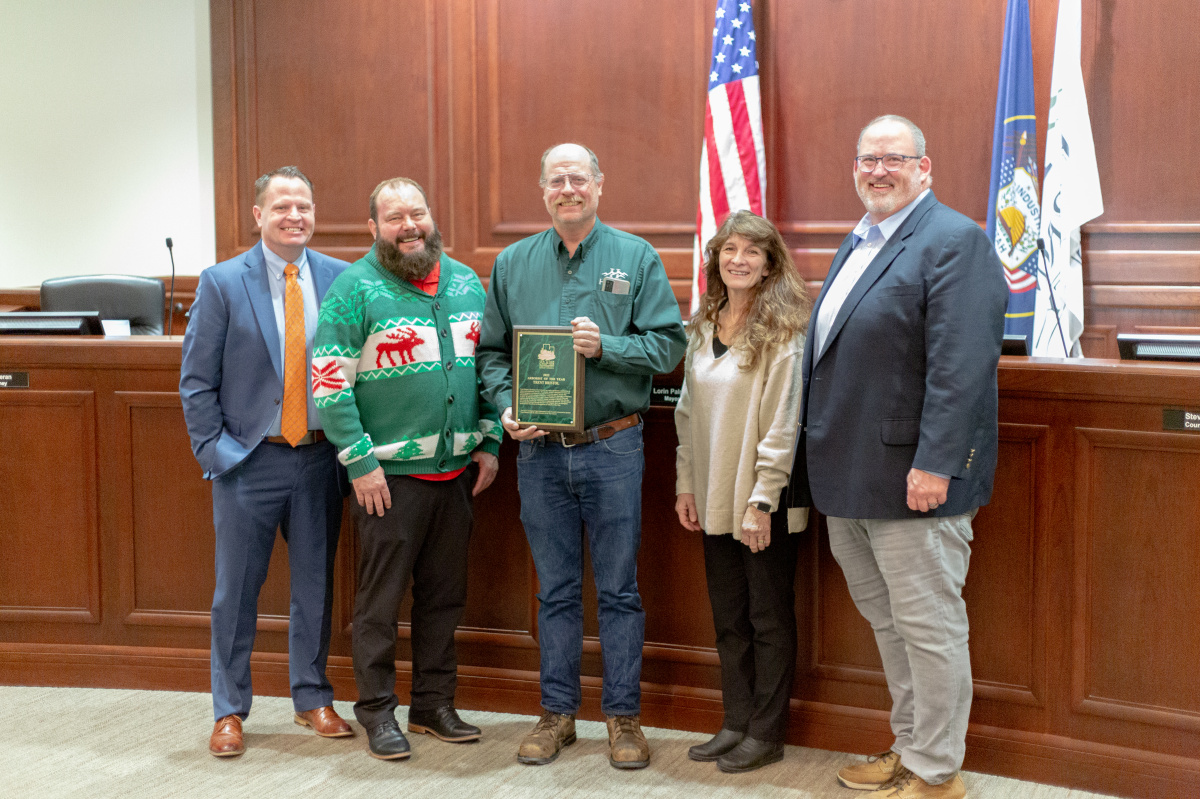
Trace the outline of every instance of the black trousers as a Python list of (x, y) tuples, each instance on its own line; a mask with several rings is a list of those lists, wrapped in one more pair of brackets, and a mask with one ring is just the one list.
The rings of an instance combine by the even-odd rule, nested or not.
[(788, 534), (786, 508), (771, 515), (771, 545), (757, 554), (730, 535), (704, 535), (705, 568), (716, 633), (716, 646), (720, 660), (724, 717), (723, 727), (762, 741), (782, 742), (785, 737), (789, 697), (795, 669), (796, 645), (795, 595), (794, 586), (799, 536)]
[(358, 583), (353, 617), (352, 648), (354, 670), (359, 696), (354, 709), (357, 720), (367, 728), (392, 717), (397, 706), (395, 666), (398, 610), (411, 578), (413, 586), (413, 605), (411, 616), (412, 679), (411, 708), (428, 710), (454, 702), (457, 665), (454, 634), (466, 604), (468, 545), (473, 517), (471, 490), (477, 469), (471, 467), (452, 481), (434, 482), (407, 476), (386, 476), (393, 506), (381, 516), (369, 515), (355, 500), (351, 504), (359, 535)]

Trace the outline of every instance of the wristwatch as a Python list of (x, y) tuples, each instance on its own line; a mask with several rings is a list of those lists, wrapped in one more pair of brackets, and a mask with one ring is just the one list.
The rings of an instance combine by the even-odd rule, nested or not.
[(759, 502), (754, 505), (758, 510), (765, 513), (770, 513), (771, 511), (769, 503)]

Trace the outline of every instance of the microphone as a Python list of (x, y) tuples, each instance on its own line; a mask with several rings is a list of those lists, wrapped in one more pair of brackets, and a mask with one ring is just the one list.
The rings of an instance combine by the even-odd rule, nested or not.
[(1062, 329), (1061, 318), (1057, 305), (1053, 287), (1048, 269), (1049, 260), (1043, 237), (1038, 237), (1037, 243), (1040, 259), (1040, 270), (1045, 279), (1051, 305), (1051, 310), (1055, 317), (1055, 325), (1058, 330), (1061, 344), (1064, 350), (1064, 358), (1070, 358), (1070, 353), (1065, 342), (1065, 335)]
[(174, 297), (175, 285), (175, 264), (173, 256), (173, 241), (171, 237), (167, 237), (165, 240), (170, 256), (172, 270), (171, 274), (170, 293), (168, 316), (168, 336), (171, 336), (173, 331), (173, 317), (175, 309)]

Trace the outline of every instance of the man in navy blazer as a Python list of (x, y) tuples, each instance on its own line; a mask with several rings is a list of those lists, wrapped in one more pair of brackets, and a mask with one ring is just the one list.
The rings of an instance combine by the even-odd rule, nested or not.
[(1001, 263), (985, 233), (973, 221), (939, 203), (931, 192), (931, 167), (922, 132), (906, 118), (884, 115), (861, 131), (852, 175), (868, 213), (838, 250), (813, 311), (803, 361), (803, 412), (789, 505), (811, 504), (827, 517), (831, 548), (845, 574), (852, 598), (874, 630), (892, 699), (891, 725), (896, 740), (890, 751), (838, 772), (841, 785), (889, 796), (956, 799), (966, 794), (960, 775), (972, 693), (966, 609), (961, 594), (968, 567), (973, 515), (990, 500), (997, 454), (997, 375), (1007, 294)]
[[(250, 658), (256, 630), (258, 594), (265, 579), (277, 528), (287, 543), (290, 576), (289, 677), (297, 722), (328, 738), (354, 734), (332, 708), (333, 692), (325, 673), (330, 637), (333, 566), (342, 512), (342, 494), (334, 448), (324, 437), (311, 393), (311, 354), (319, 304), (330, 284), (349, 264), (307, 249), (315, 221), (311, 181), (297, 167), (282, 167), (256, 180), (254, 214), (262, 240), (246, 253), (202, 271), (183, 342), (180, 392), (192, 449), (213, 489), (216, 585), (211, 616), (211, 673), (215, 723), (209, 751), (220, 758), (244, 752), (241, 722), (248, 716), (252, 700)], [(308, 432), (296, 442), (281, 436), (285, 365), (285, 308), (288, 279), (298, 282), (303, 301)]]

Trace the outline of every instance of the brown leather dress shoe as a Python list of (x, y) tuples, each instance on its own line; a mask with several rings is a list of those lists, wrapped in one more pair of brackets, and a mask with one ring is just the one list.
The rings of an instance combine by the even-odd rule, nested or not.
[(331, 738), (353, 736), (354, 732), (347, 722), (338, 715), (332, 706), (325, 706), (312, 710), (296, 713), (294, 719), (295, 723), (300, 726), (311, 727), (319, 736)]
[(236, 715), (230, 715), (217, 720), (210, 738), (209, 750), (211, 754), (217, 757), (231, 757), (240, 755), (244, 753), (244, 745), (241, 719)]

